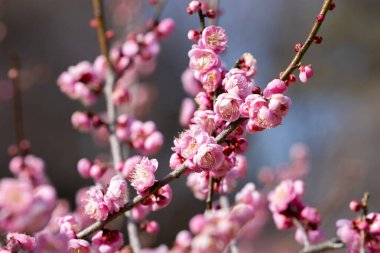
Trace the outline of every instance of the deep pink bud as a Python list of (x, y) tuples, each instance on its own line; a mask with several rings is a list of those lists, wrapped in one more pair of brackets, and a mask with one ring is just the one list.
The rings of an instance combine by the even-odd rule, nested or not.
[(158, 25), (157, 24), (156, 31), (157, 33), (160, 38), (165, 38), (171, 35), (173, 32), (175, 28), (175, 24), (173, 19), (169, 18), (164, 18), (166, 19), (161, 20)]
[(153, 221), (149, 221), (144, 225), (146, 225), (145, 229), (148, 233), (153, 234), (157, 234), (159, 232), (160, 228), (159, 224), (157, 223), (159, 222)]
[(188, 31), (187, 35), (188, 39), (194, 42), (197, 42), (199, 40), (200, 36), (201, 35), (199, 31), (192, 29)]
[(354, 200), (350, 202), (349, 206), (352, 211), (356, 212), (360, 211), (362, 207), (361, 203), (356, 200)]
[(79, 173), (83, 178), (87, 178), (90, 177), (90, 169), (92, 164), (88, 159), (84, 158), (83, 158), (79, 160), (77, 164), (77, 169)]
[(82, 132), (88, 132), (92, 130), (91, 118), (87, 113), (83, 112), (75, 111), (77, 112), (74, 112), (71, 118), (71, 122), (74, 127), (75, 128)]
[(201, 2), (196, 0), (194, 0), (190, 2), (188, 6), (189, 10), (194, 13), (198, 11), (201, 7)]

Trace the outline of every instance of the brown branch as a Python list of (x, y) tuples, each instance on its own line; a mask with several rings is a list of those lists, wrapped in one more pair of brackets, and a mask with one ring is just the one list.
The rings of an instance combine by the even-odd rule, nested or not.
[[(367, 192), (365, 192), (361, 202), (362, 207), (362, 211), (361, 220), (364, 221), (366, 220), (366, 217), (368, 213), (368, 207), (369, 193)], [(365, 245), (366, 241), (366, 232), (364, 229), (360, 231), (360, 253), (366, 253)]]
[(333, 239), (317, 244), (308, 246), (301, 250), (299, 253), (315, 253), (331, 251), (344, 248), (345, 246), (345, 244), (338, 239), (334, 238)]
[(216, 182), (215, 177), (214, 179), (210, 173), (209, 175), (209, 181), (208, 192), (206, 202), (206, 210), (211, 210), (212, 208), (212, 202), (214, 191), (214, 186)]
[[(106, 220), (96, 222), (90, 225), (81, 231), (77, 234), (77, 238), (83, 238), (89, 235), (102, 228), (110, 222), (117, 218), (119, 216), (128, 211), (148, 198), (149, 194), (144, 196), (140, 195), (136, 196), (133, 200), (127, 203), (119, 212), (111, 214)], [(154, 194), (162, 187), (170, 183), (179, 177), (186, 172), (188, 168), (183, 164), (179, 168), (166, 175), (163, 179), (159, 181), (149, 189), (150, 194)], [(217, 144), (220, 144), (224, 142), (225, 138), (239, 126), (247, 120), (246, 118), (241, 118), (236, 121), (232, 123), (216, 137)], [(298, 53), (292, 62), (300, 61), (310, 46), (300, 48), (302, 49), (302, 54)], [(287, 67), (289, 68), (281, 75), (281, 80), (286, 80), (291, 73), (295, 70), (295, 68), (291, 68)], [(332, 0), (326, 0), (322, 8), (321, 14), (326, 12)], [(314, 25), (311, 34), (315, 33), (314, 37), (320, 26), (314, 31)], [(309, 34), (308, 38), (312, 36)], [(309, 251), (312, 252), (318, 252), (316, 251)], [(202, 18), (201, 23), (202, 25)]]
[[(292, 61), (288, 66), (286, 70), (281, 74), (280, 79), (284, 81), (287, 80), (291, 73), (298, 68), (301, 61), (301, 60), (309, 48), (312, 44), (314, 40), (314, 39), (318, 32), (322, 23), (322, 21), (318, 21), (317, 18), (306, 40), (295, 56)], [(332, 1), (333, 0), (325, 0), (325, 1), (319, 14), (320, 15), (326, 16), (327, 12)]]
[(200, 22), (200, 29), (201, 27), (200, 31), (202, 34), (202, 32), (205, 28), (206, 27), (205, 22), (205, 14), (204, 16), (203, 12), (201, 7), (198, 11), (198, 14)]
[(162, 0), (160, 1), (158, 2), (160, 3), (157, 3), (154, 14), (153, 13), (153, 18), (152, 18), (154, 26), (155, 24), (156, 26), (159, 22), (163, 11), (166, 5), (169, 0)]

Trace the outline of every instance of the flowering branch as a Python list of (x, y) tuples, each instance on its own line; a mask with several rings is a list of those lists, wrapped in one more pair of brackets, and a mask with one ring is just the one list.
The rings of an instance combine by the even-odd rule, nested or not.
[[(116, 133), (116, 107), (113, 102), (112, 96), (114, 87), (117, 78), (110, 59), (109, 54), (109, 49), (107, 40), (105, 32), (105, 26), (103, 17), (102, 2), (101, 0), (93, 0), (94, 15), (96, 19), (97, 23), (97, 28), (98, 38), (102, 54), (105, 57), (107, 66), (106, 72), (106, 76), (105, 87), (104, 91), (107, 109), (107, 114), (109, 123), (108, 127), (109, 133), (109, 140), (111, 148), (112, 157), (114, 166), (115, 166), (123, 160), (123, 153), (121, 148), (121, 144), (117, 138)], [(127, 226), (129, 241), (134, 252), (136, 253), (140, 252), (141, 247), (138, 236), (138, 230), (136, 225), (131, 218), (129, 214), (126, 214), (127, 220)], [(127, 190), (127, 199), (129, 194)]]
[(292, 61), (288, 66), (286, 70), (281, 74), (280, 79), (284, 81), (287, 80), (291, 73), (298, 68), (301, 61), (301, 60), (307, 51), (314, 41), (315, 38), (328, 11), (332, 2), (332, 0), (325, 0), (321, 10), (315, 21), (310, 33), (309, 34), (306, 40), (295, 56)]
[[(157, 182), (151, 187), (148, 190), (148, 194), (144, 195), (140, 195), (136, 196), (133, 200), (129, 202), (123, 207), (119, 211), (109, 215), (107, 219), (103, 221), (98, 221), (87, 227), (78, 233), (77, 234), (77, 238), (83, 238), (96, 231), (102, 228), (109, 223), (124, 213), (130, 210), (145, 200), (149, 198), (150, 195), (155, 193), (162, 187), (170, 183), (185, 173), (189, 169), (183, 164), (175, 170), (168, 174), (161, 180)], [(314, 24), (312, 29), (306, 40), (305, 44), (303, 45), (285, 71), (281, 76), (280, 79), (284, 81), (289, 77), (291, 73), (295, 70), (308, 49), (310, 48), (311, 44), (321, 25), (320, 20)], [(248, 118), (240, 118), (233, 122), (215, 138), (218, 144), (222, 144), (228, 135), (236, 129), (240, 125), (244, 123)], [(326, 0), (324, 3), (320, 14), (326, 15), (332, 0)], [(200, 18), (202, 30), (204, 27), (204, 18), (203, 13), (198, 13)]]

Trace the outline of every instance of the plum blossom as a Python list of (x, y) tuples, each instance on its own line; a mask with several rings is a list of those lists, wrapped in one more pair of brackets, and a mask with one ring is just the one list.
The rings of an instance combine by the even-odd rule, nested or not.
[(134, 165), (134, 166), (129, 172), (127, 175), (128, 180), (132, 183), (131, 184), (139, 194), (144, 194), (145, 191), (155, 183), (155, 178), (154, 174), (158, 167), (158, 163), (156, 159), (151, 159), (150, 161), (147, 157), (143, 157), (140, 162)]
[(123, 236), (119, 231), (103, 229), (95, 234), (92, 238), (92, 245), (96, 247), (100, 253), (113, 253), (120, 249), (124, 243)]
[(227, 45), (227, 41), (228, 39), (224, 29), (222, 27), (216, 26), (208, 26), (202, 31), (202, 35), (201, 39), (202, 45), (209, 49), (210, 49), (217, 53), (221, 53), (222, 52), (226, 49)]
[(236, 121), (240, 116), (240, 113), (239, 108), (242, 103), (242, 101), (238, 95), (234, 94), (226, 93), (221, 93), (217, 98), (214, 106), (214, 110), (217, 115), (223, 120), (230, 122)]

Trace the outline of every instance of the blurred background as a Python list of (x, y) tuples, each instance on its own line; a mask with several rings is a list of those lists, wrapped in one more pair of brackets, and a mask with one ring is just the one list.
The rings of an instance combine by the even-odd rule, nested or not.
[[(337, 217), (352, 218), (348, 208), (349, 200), (360, 198), (365, 190), (371, 192), (370, 209), (380, 211), (379, 155), (380, 139), (380, 1), (335, 0), (337, 8), (328, 15), (320, 32), (324, 39), (321, 45), (314, 45), (304, 58), (303, 65), (313, 64), (315, 75), (306, 85), (298, 83), (291, 88), (289, 94), (293, 101), (292, 108), (280, 127), (250, 136), (248, 181), (257, 182), (257, 172), (264, 164), (273, 167), (288, 161), (288, 150), (292, 144), (302, 142), (310, 148), (312, 169), (307, 178), (307, 202), (313, 206), (322, 207), (323, 227), (328, 237), (335, 236), (335, 221)], [(12, 108), (12, 89), (7, 77), (7, 72), (11, 65), (11, 56), (14, 51), (20, 56), (22, 70), (21, 75), (25, 136), (32, 142), (32, 153), (45, 160), (49, 177), (58, 190), (58, 195), (73, 202), (76, 191), (83, 185), (92, 183), (79, 178), (76, 169), (76, 163), (81, 157), (96, 158), (100, 153), (107, 154), (107, 148), (95, 145), (90, 135), (80, 134), (71, 127), (70, 118), (73, 111), (83, 109), (82, 105), (61, 93), (56, 83), (58, 76), (70, 66), (84, 60), (93, 61), (99, 53), (96, 32), (89, 27), (92, 11), (91, 1), (11, 0), (0, 0), (0, 177), (9, 177), (7, 147), (15, 142)], [(255, 80), (257, 85), (263, 87), (288, 65), (294, 54), (293, 47), (298, 42), (303, 42), (323, 1), (319, 0), (237, 0), (220, 0), (224, 13), (219, 22), (226, 30), (229, 37), (229, 48), (222, 58), (230, 68), (243, 52), (250, 52), (256, 57), (258, 64), (258, 74)], [(163, 13), (163, 17), (172, 17), (176, 22), (176, 32), (163, 42), (155, 73), (143, 80), (155, 93), (150, 111), (142, 119), (153, 119), (165, 136), (165, 145), (157, 156), (160, 164), (159, 178), (169, 172), (168, 162), (173, 139), (181, 129), (178, 123), (179, 104), (186, 95), (182, 88), (180, 77), (188, 63), (187, 53), (192, 44), (187, 39), (187, 30), (199, 27), (197, 16), (188, 16), (185, 11), (187, 1), (170, 0)], [(146, 243), (153, 245), (165, 243), (170, 245), (178, 231), (187, 228), (187, 221), (195, 213), (203, 212), (204, 204), (195, 199), (185, 184), (186, 180), (182, 178), (171, 184), (175, 193), (171, 205), (152, 216), (161, 222), (161, 233), (154, 240)], [(147, 1), (135, 0), (107, 0), (108, 24), (113, 26), (118, 38), (123, 38), (128, 31), (141, 30), (146, 20), (153, 12)], [(293, 236), (294, 231), (274, 232), (272, 221), (268, 221), (268, 233), (277, 238), (278, 245), (267, 245), (261, 252), (288, 252), (277, 248)], [(103, 111), (104, 101), (100, 100), (94, 110)], [(256, 241), (259, 249), (270, 239), (261, 239)]]

